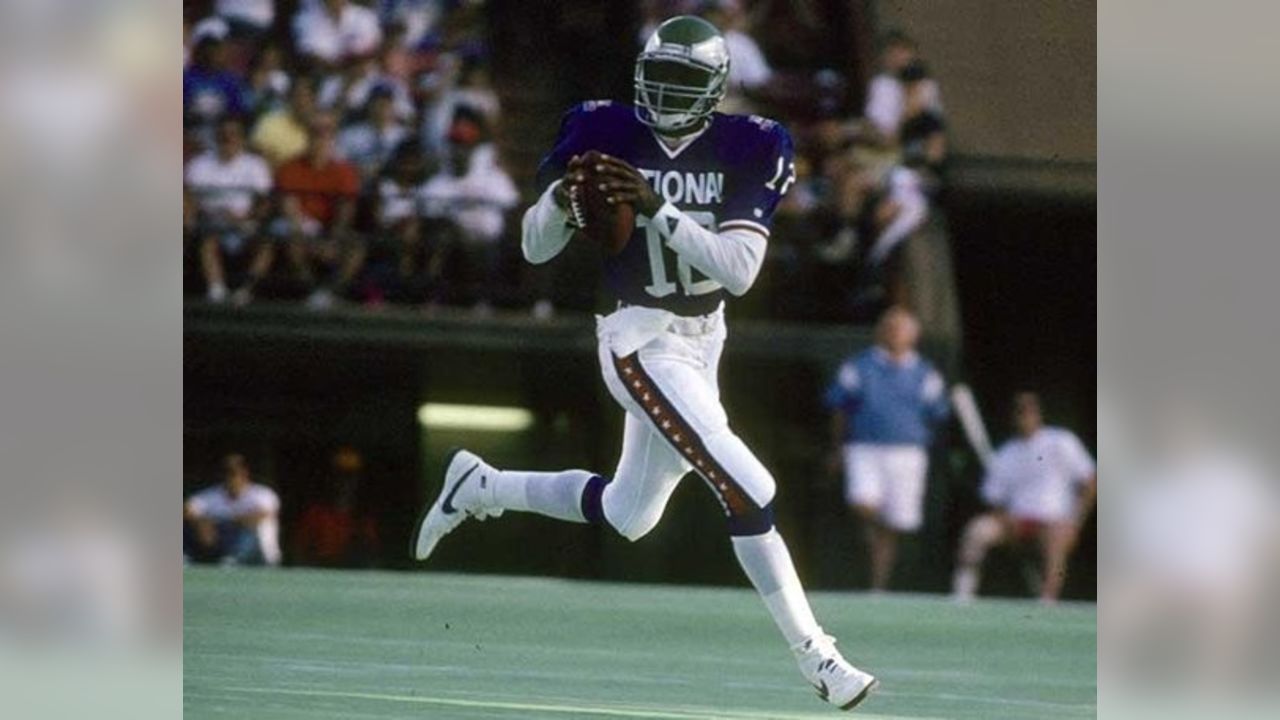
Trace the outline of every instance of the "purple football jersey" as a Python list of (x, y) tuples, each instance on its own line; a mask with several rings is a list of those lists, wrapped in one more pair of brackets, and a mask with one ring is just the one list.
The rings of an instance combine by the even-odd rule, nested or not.
[[(693, 140), (673, 151), (661, 142), (650, 128), (638, 121), (631, 106), (607, 101), (590, 101), (576, 106), (565, 115), (554, 149), (543, 159), (537, 175), (540, 191), (562, 176), (571, 157), (595, 150), (627, 161), (649, 179), (657, 193), (690, 216), (692, 220), (713, 231), (744, 227), (767, 236), (776, 205), (794, 180), (793, 148), (789, 134), (780, 123), (757, 116), (712, 114), (708, 127)], [(727, 294), (721, 286), (676, 256), (646, 219), (638, 216), (636, 230), (623, 252), (603, 260), (608, 287), (622, 303), (662, 308), (683, 316), (712, 313)]]

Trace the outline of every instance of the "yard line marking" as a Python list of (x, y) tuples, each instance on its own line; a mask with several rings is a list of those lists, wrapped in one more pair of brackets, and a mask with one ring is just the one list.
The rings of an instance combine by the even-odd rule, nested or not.
[[(572, 715), (598, 715), (631, 718), (655, 718), (661, 720), (729, 720), (736, 719), (807, 720), (830, 719), (830, 713), (807, 713), (803, 714), (768, 712), (732, 711), (681, 711), (584, 705), (522, 703), (518, 702), (469, 700), (418, 695), (398, 695), (377, 693), (303, 689), (228, 686), (218, 689), (233, 692), (372, 700), (379, 701), (531, 712), (557, 713)], [(863, 720), (941, 720), (936, 718), (862, 714)]]

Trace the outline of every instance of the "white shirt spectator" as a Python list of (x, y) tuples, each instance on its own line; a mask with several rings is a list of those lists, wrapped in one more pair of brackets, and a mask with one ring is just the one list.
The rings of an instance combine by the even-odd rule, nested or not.
[(391, 179), (383, 179), (378, 184), (379, 205), (378, 222), (380, 227), (385, 229), (413, 216), (417, 213), (422, 191), (419, 187), (403, 186)]
[(874, 264), (882, 263), (900, 243), (922, 226), (928, 214), (928, 199), (925, 192), (924, 181), (920, 174), (909, 168), (898, 166), (890, 170), (886, 179), (888, 200), (898, 205), (898, 213), (878, 235), (868, 255), (868, 261)]
[(262, 157), (244, 151), (225, 163), (214, 150), (190, 159), (184, 173), (184, 182), (196, 199), (200, 209), (208, 213), (226, 213), (236, 218), (246, 218), (252, 209), (256, 198), (268, 194), (272, 187), (272, 175), (269, 165)]
[(759, 46), (752, 37), (738, 30), (729, 30), (723, 34), (731, 60), (729, 82), (733, 88), (755, 89), (767, 83), (772, 78), (772, 70)]
[(342, 113), (357, 111), (365, 106), (372, 92), (379, 87), (391, 89), (393, 105), (397, 116), (405, 121), (413, 117), (414, 111), (413, 101), (405, 84), (398, 79), (380, 72), (373, 65), (373, 69), (347, 86), (341, 73), (330, 74), (321, 84), (317, 96), (317, 103), (322, 109), (331, 110)]
[(383, 0), (383, 17), (388, 21), (397, 21), (403, 24), (405, 31), (403, 42), (405, 47), (413, 48), (420, 44), (433, 30), (444, 16), (446, 11), (444, 0)]
[(369, 54), (376, 50), (382, 39), (382, 33), (378, 18), (374, 11), (351, 2), (346, 2), (336, 19), (326, 10), (325, 4), (317, 2), (299, 11), (293, 21), (293, 33), (299, 52), (333, 63), (348, 59), (354, 56)]
[(338, 151), (344, 158), (358, 167), (366, 178), (376, 174), (395, 149), (408, 136), (408, 130), (400, 124), (393, 124), (381, 129), (377, 128), (372, 123), (361, 123), (347, 127), (338, 136)]
[(473, 152), (468, 173), (457, 177), (444, 170), (427, 181), (422, 190), (423, 214), (429, 217), (446, 217), (452, 220), (472, 239), (483, 242), (494, 242), (502, 235), (505, 223), (505, 212), (517, 204), (519, 196), (513, 181), (493, 160), (493, 151), (481, 145)]
[(445, 138), (456, 111), (460, 107), (467, 107), (480, 113), (491, 127), (498, 125), (501, 107), (499, 97), (490, 87), (457, 87), (444, 92), (435, 103), (423, 109), (423, 137), (433, 151), (442, 152), (447, 144)]
[(1095, 463), (1077, 436), (1063, 428), (1043, 427), (1028, 438), (1016, 437), (1003, 444), (994, 456), (983, 485), (982, 494), (985, 501), (994, 506), (1004, 508), (1014, 517), (1049, 522), (1073, 520), (1076, 509), (1077, 490), (1095, 476)]
[(266, 513), (267, 517), (258, 524), (258, 539), (264, 562), (269, 565), (278, 565), (283, 557), (279, 545), (279, 529), (278, 514), (280, 506), (279, 497), (271, 488), (251, 482), (238, 497), (232, 498), (221, 483), (196, 493), (188, 501), (188, 506), (192, 514), (197, 517), (210, 519), (217, 522), (228, 521), (249, 513)]
[[(863, 115), (876, 127), (879, 132), (887, 137), (896, 137), (900, 127), (905, 109), (905, 90), (901, 81), (896, 77), (887, 73), (879, 73), (871, 80)], [(940, 92), (936, 82), (930, 79), (926, 81), (927, 107), (938, 112), (942, 111)]]
[(221, 17), (243, 22), (261, 30), (269, 29), (275, 18), (275, 0), (218, 0), (215, 4), (215, 13)]

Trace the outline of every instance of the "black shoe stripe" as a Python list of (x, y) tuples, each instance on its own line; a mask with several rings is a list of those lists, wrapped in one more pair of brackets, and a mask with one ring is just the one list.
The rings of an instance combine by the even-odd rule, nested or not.
[(442, 506), (442, 512), (447, 515), (453, 514), (458, 511), (452, 504), (453, 499), (460, 488), (463, 484), (479, 466), (479, 461), (463, 474), (450, 490), (444, 499)]

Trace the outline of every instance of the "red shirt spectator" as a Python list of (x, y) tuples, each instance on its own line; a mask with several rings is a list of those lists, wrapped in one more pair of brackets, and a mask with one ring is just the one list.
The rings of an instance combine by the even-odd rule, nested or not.
[(345, 199), (355, 199), (359, 191), (359, 175), (355, 166), (332, 157), (317, 165), (313, 157), (301, 157), (285, 163), (277, 171), (276, 185), (281, 194), (295, 196), (302, 211), (308, 216), (327, 226), (334, 220), (340, 202)]

